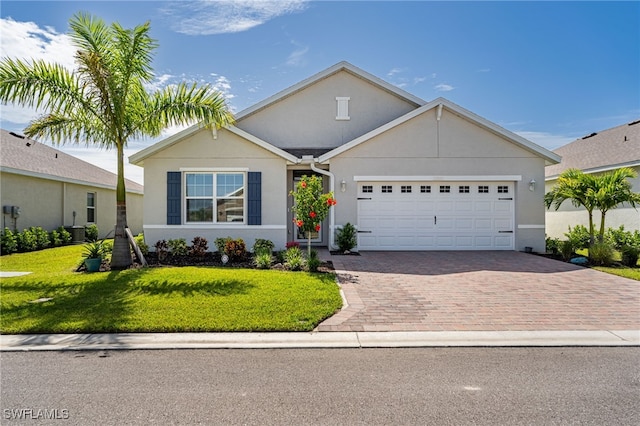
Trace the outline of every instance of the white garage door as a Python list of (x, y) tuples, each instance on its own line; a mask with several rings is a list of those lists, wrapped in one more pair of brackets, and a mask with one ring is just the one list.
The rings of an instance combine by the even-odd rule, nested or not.
[(514, 250), (514, 182), (358, 182), (358, 246), (360, 250)]

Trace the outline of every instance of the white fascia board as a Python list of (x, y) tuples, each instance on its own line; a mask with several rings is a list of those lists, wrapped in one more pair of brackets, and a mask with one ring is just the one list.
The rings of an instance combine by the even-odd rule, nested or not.
[(224, 128), (235, 134), (265, 149), (281, 157), (290, 162), (295, 163), (299, 163), (299, 158), (265, 141), (237, 127), (233, 126), (228, 126)]
[(364, 176), (357, 175), (352, 178), (356, 182), (399, 182), (418, 181), (422, 182), (433, 181), (470, 181), (485, 182), (494, 181), (498, 182), (509, 181), (522, 181), (522, 175), (466, 175), (444, 176)]

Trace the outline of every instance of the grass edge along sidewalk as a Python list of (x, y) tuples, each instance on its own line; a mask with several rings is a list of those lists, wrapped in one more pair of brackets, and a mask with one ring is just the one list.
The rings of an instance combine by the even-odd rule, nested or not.
[(4, 271), (31, 271), (28, 275), (0, 279), (0, 300), (0, 334), (48, 333), (179, 332), (223, 332), (308, 331), (340, 309), (342, 301), (334, 274), (245, 269), (226, 267), (160, 267), (98, 273), (75, 273), (75, 269), (81, 258), (82, 246), (68, 246), (35, 252), (8, 255), (0, 257), (0, 269)]

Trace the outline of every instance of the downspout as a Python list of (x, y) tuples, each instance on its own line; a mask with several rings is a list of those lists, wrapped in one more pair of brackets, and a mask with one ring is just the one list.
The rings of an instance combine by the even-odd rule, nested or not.
[[(328, 171), (317, 168), (315, 164), (317, 159), (310, 155), (308, 156), (303, 156), (301, 160), (301, 164), (309, 164), (312, 171), (320, 174), (329, 177), (329, 190), (335, 194), (335, 178), (334, 174)], [(335, 208), (331, 208), (329, 214), (329, 249), (331, 250), (336, 248), (335, 243), (334, 231), (335, 217)]]

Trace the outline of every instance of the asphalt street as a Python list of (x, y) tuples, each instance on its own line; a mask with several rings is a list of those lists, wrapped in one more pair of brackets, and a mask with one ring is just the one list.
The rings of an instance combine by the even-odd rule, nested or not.
[(1, 353), (1, 424), (53, 424), (76, 425), (198, 424), (268, 425), (272, 424), (367, 425), (412, 424), (456, 425), (467, 424), (597, 424), (640, 425), (640, 347), (622, 348), (455, 348), (202, 350), (13, 352)]

